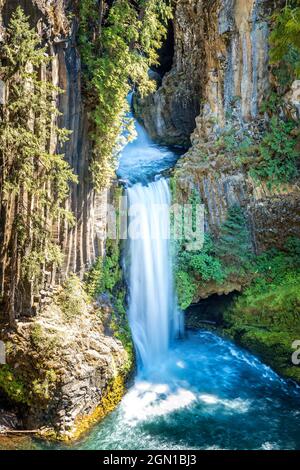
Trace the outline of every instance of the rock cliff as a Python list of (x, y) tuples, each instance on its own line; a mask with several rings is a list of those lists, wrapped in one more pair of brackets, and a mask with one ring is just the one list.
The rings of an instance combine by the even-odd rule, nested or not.
[[(186, 143), (190, 139), (191, 148), (177, 164), (174, 175), (177, 189), (177, 199), (186, 202), (193, 188), (198, 189), (206, 209), (206, 226), (215, 233), (226, 218), (228, 208), (236, 204), (244, 207), (252, 230), (253, 245), (257, 253), (271, 246), (282, 247), (286, 237), (300, 235), (299, 189), (297, 184), (271, 191), (251, 178), (248, 170), (251, 165), (251, 156), (246, 164), (240, 164), (238, 157), (224, 140), (246, 141), (251, 139), (252, 145), (258, 142), (269, 118), (260, 110), (274, 80), (269, 62), (270, 15), (283, 3), (279, 1), (243, 0), (222, 0), (206, 2), (199, 0), (180, 0), (176, 3), (174, 20), (175, 50), (172, 70), (164, 76), (162, 84), (154, 95), (137, 101), (138, 114), (151, 134), (163, 142), (178, 144)], [(296, 116), (299, 103), (298, 86), (296, 81), (286, 97), (287, 105)], [(283, 225), (283, 220), (290, 221)]]
[[(5, 29), (12, 14), (18, 6), (22, 7), (29, 18), (32, 27), (36, 28), (51, 60), (46, 70), (41, 70), (41, 75), (65, 92), (57, 96), (58, 108), (61, 114), (58, 125), (71, 131), (68, 141), (61, 150), (65, 155), (66, 160), (78, 176), (78, 184), (72, 184), (70, 195), (66, 203), (66, 209), (70, 209), (75, 217), (75, 225), (71, 227), (63, 221), (54, 224), (52, 228), (53, 240), (62, 247), (64, 258), (64, 265), (60, 268), (44, 269), (42, 282), (39, 288), (44, 289), (64, 279), (70, 273), (74, 272), (82, 276), (85, 271), (93, 262), (98, 254), (103, 254), (103, 236), (106, 225), (106, 213), (107, 191), (96, 194), (92, 187), (89, 166), (92, 150), (90, 136), (91, 124), (89, 120), (89, 108), (85, 103), (82, 93), (82, 66), (77, 43), (78, 18), (76, 14), (77, 2), (71, 2), (67, 0), (59, 0), (52, 2), (44, 0), (17, 1), (11, 0), (3, 0), (0, 4), (0, 32), (3, 41)], [(15, 281), (15, 289), (23, 294), (16, 299), (15, 315), (31, 315), (42, 300), (39, 292), (29, 287), (24, 293), (17, 274)], [(0, 273), (2, 295), (9, 291), (9, 265), (6, 255), (11, 243), (12, 233), (5, 229), (2, 238), (1, 266)], [(13, 221), (15, 217), (13, 205), (11, 211), (3, 209), (3, 218), (8, 217)], [(49, 145), (53, 152), (56, 144), (53, 140)]]
[[(41, 282), (36, 286), (25, 286), (21, 283), (19, 262), (15, 276), (10, 268), (11, 248), (15, 229), (14, 222), (18, 215), (17, 208), (13, 201), (14, 196), (1, 199), (1, 250), (0, 267), (1, 299), (4, 305), (0, 313), (1, 327), (0, 331), (1, 345), (5, 344), (6, 362), (0, 369), (0, 402), (4, 398), (5, 405), (15, 404), (20, 419), (16, 426), (28, 429), (44, 429), (44, 435), (65, 440), (76, 438), (94, 422), (112, 409), (121, 398), (128, 369), (128, 355), (121, 342), (116, 339), (109, 325), (112, 308), (107, 303), (100, 308), (88, 298), (79, 280), (100, 254), (104, 254), (104, 237), (107, 221), (107, 203), (110, 196), (110, 189), (95, 193), (90, 172), (92, 145), (91, 136), (92, 126), (90, 118), (91, 105), (85, 98), (82, 85), (82, 66), (78, 42), (78, 3), (67, 0), (0, 0), (0, 41), (5, 41), (6, 29), (12, 14), (18, 6), (22, 7), (31, 25), (39, 34), (41, 42), (50, 58), (49, 64), (39, 71), (39, 77), (64, 91), (53, 96), (59, 110), (58, 127), (70, 130), (69, 140), (58, 149), (78, 177), (78, 184), (72, 184), (64, 207), (73, 213), (75, 221), (73, 225), (61, 220), (55, 223), (46, 218), (46, 223), (50, 224), (53, 241), (61, 247), (64, 261), (60, 267), (43, 268)], [(14, 323), (13, 328), (7, 326), (7, 301), (13, 313)], [(5, 105), (7, 93), (4, 82), (0, 80), (1, 90), (1, 105)], [(49, 139), (48, 150), (53, 154), (57, 148), (57, 142), (54, 136)], [(22, 202), (27, 201), (25, 192), (20, 191)], [(16, 295), (12, 298), (12, 288)]]

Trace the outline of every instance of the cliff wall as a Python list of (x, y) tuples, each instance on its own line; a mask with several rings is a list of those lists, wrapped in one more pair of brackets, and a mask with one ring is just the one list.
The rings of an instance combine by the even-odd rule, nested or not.
[[(251, 145), (258, 143), (269, 119), (261, 109), (263, 103), (268, 100), (271, 87), (276, 86), (269, 61), (270, 18), (275, 9), (283, 4), (279, 1), (245, 0), (178, 0), (176, 4), (174, 21), (175, 51), (172, 70), (164, 76), (162, 84), (155, 94), (143, 100), (137, 100), (138, 115), (152, 136), (163, 142), (175, 144), (185, 144), (190, 140), (190, 148), (183, 158), (179, 160), (174, 173), (176, 184), (176, 198), (180, 201), (187, 201), (193, 189), (197, 189), (206, 208), (206, 228), (214, 233), (227, 216), (228, 208), (234, 205), (241, 205), (248, 214), (248, 222), (252, 232), (253, 246), (257, 253), (271, 246), (282, 247), (288, 236), (300, 236), (299, 188), (297, 183), (270, 190), (249, 176), (249, 170), (256, 159), (250, 155), (247, 162), (241, 164), (234, 148), (236, 142), (251, 141)], [(295, 116), (299, 102), (297, 81), (288, 95), (288, 107), (292, 107)]]

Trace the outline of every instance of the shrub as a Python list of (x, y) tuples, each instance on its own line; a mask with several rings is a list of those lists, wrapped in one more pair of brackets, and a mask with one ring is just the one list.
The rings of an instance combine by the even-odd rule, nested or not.
[(0, 387), (8, 397), (10, 399), (15, 402), (22, 403), (28, 403), (28, 397), (24, 386), (22, 382), (16, 377), (14, 372), (9, 365), (5, 364), (6, 365), (0, 365)]
[(286, 59), (290, 54), (292, 50), (299, 54), (294, 55), (295, 60), (293, 64), (294, 76), (298, 78), (300, 77), (300, 61), (299, 57), (300, 47), (300, 11), (299, 0), (287, 0), (285, 7), (273, 14), (273, 29), (270, 36), (271, 49), (270, 53), (272, 62), (275, 63)]
[(62, 291), (58, 294), (55, 300), (56, 304), (60, 307), (64, 316), (67, 321), (71, 321), (78, 316), (80, 316), (86, 309), (89, 300), (80, 280), (75, 274), (71, 274), (68, 278), (64, 283)]

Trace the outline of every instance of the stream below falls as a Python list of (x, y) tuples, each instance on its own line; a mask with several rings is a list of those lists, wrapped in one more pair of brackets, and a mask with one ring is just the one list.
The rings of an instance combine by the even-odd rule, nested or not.
[[(170, 193), (167, 180), (160, 174), (174, 165), (181, 152), (154, 144), (140, 125), (136, 123), (138, 133), (137, 138), (126, 146), (121, 157), (118, 175), (126, 183), (129, 207), (141, 202), (140, 225), (141, 239), (130, 238), (127, 245), (127, 257), (130, 261), (127, 271), (129, 290), (129, 319), (138, 360), (138, 371), (134, 382), (117, 408), (100, 423), (82, 440), (71, 447), (78, 449), (233, 449), (300, 449), (300, 389), (290, 382), (285, 381), (251, 354), (242, 350), (232, 343), (209, 331), (186, 332), (183, 339), (176, 340), (180, 329), (180, 314), (177, 309), (173, 283), (169, 242), (164, 235), (169, 216), (157, 213), (156, 205), (161, 204), (167, 208), (170, 203)], [(65, 448), (57, 444), (36, 443), (37, 448)]]

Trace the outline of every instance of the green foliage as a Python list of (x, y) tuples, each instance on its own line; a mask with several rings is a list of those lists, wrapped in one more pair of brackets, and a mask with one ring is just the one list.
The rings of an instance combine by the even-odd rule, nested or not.
[(30, 337), (33, 348), (38, 351), (43, 351), (44, 356), (49, 355), (53, 355), (56, 347), (59, 346), (59, 342), (56, 330), (52, 334), (51, 330), (43, 328), (42, 324), (34, 323), (31, 329), (30, 333)]
[(34, 379), (31, 384), (31, 396), (34, 396), (34, 402), (37, 398), (41, 401), (48, 401), (51, 397), (53, 391), (55, 387), (57, 380), (57, 373), (52, 369), (45, 371), (44, 378)]
[(22, 382), (16, 377), (14, 372), (9, 365), (5, 364), (0, 366), (0, 387), (7, 396), (10, 399), (14, 402), (21, 403), (28, 403), (28, 397), (25, 388)]
[(176, 269), (176, 287), (178, 302), (180, 309), (184, 310), (189, 307), (192, 303), (197, 289), (197, 284), (195, 280), (192, 275), (185, 271), (185, 266)]
[(89, 271), (85, 274), (85, 278), (84, 279), (85, 281), (84, 286), (85, 290), (87, 293), (91, 298), (95, 298), (102, 293), (103, 289), (102, 288), (102, 279), (103, 261), (102, 257), (98, 257), (96, 261)]
[(227, 318), (228, 322), (234, 321), (235, 324), (267, 326), (271, 326), (279, 330), (282, 328), (289, 329), (300, 328), (300, 247), (299, 239), (291, 239), (287, 244), (286, 251), (271, 250), (256, 258), (255, 262), (256, 270), (256, 277), (252, 284), (237, 299), (233, 307), (228, 313)]
[(178, 300), (179, 305), (181, 309), (186, 309), (192, 302), (197, 291), (197, 286), (207, 282), (214, 282), (218, 284), (222, 284), (232, 275), (243, 275), (252, 271), (252, 260), (253, 256), (251, 248), (250, 238), (245, 216), (241, 208), (237, 207), (231, 207), (228, 212), (228, 216), (225, 222), (221, 225), (218, 238), (213, 238), (208, 234), (206, 234), (204, 244), (201, 250), (187, 251), (184, 244), (176, 247), (175, 277)]
[(140, 0), (133, 2), (126, 0), (114, 0), (108, 12), (107, 16), (102, 19), (97, 0), (82, 0), (80, 4), (80, 19), (79, 40), (81, 53), (85, 74), (85, 84), (86, 94), (90, 99), (93, 107), (92, 116), (94, 127), (92, 136), (94, 141), (94, 155), (91, 167), (96, 188), (99, 190), (107, 186), (114, 173), (117, 155), (124, 142), (120, 136), (130, 124), (125, 116), (127, 108), (126, 97), (132, 84), (137, 85), (142, 95), (154, 89), (154, 82), (148, 79), (148, 67), (158, 63), (157, 49), (161, 46), (163, 39), (166, 35), (166, 26), (172, 11), (167, 0)]
[(114, 332), (115, 337), (121, 341), (128, 354), (128, 362), (125, 368), (129, 370), (131, 369), (134, 359), (133, 347), (131, 334), (126, 313), (126, 294), (122, 270), (120, 264), (120, 254), (119, 241), (113, 240), (107, 240), (106, 245), (106, 254), (103, 262), (102, 277), (102, 291), (109, 293), (113, 304), (113, 311), (110, 326)]
[(103, 264), (102, 275), (102, 287), (103, 291), (107, 291), (113, 294), (115, 289), (122, 283), (123, 277), (121, 268), (120, 263), (120, 255), (119, 242), (115, 240), (106, 240), (106, 252)]
[(224, 271), (221, 260), (216, 257), (214, 244), (210, 236), (206, 234), (205, 238), (205, 242), (201, 250), (190, 251), (186, 251), (182, 245), (178, 246), (177, 250), (175, 268), (175, 276), (178, 302), (181, 309), (186, 309), (192, 302), (197, 289), (197, 284), (203, 282), (214, 281), (220, 284), (225, 278)]
[(214, 145), (213, 151), (217, 153), (219, 158), (224, 157), (230, 160), (232, 166), (239, 167), (243, 166), (255, 180), (265, 182), (269, 189), (275, 188), (292, 181), (298, 176), (297, 164), (299, 159), (299, 128), (298, 123), (290, 119), (285, 119), (279, 117), (279, 113), (282, 108), (282, 99), (277, 93), (271, 92), (261, 106), (261, 112), (267, 113), (270, 119), (267, 121), (265, 131), (255, 139), (249, 135), (237, 135), (235, 129), (230, 129), (223, 132)]
[[(277, 63), (280, 61), (286, 62), (292, 66), (294, 74), (293, 75), (298, 78), (300, 77), (300, 9), (299, 0), (288, 0), (284, 8), (274, 14), (272, 18), (273, 20), (273, 30), (270, 36), (271, 50), (270, 54), (272, 63)], [(289, 60), (293, 57), (293, 61)]]
[(293, 352), (292, 343), (300, 336), (300, 239), (290, 239), (287, 244), (285, 251), (271, 250), (256, 258), (256, 275), (251, 285), (240, 295), (236, 298), (233, 304), (226, 313), (224, 318), (227, 324), (227, 332), (244, 346), (259, 355), (267, 363), (280, 373), (293, 379), (300, 381), (299, 369), (291, 364), (291, 356)]
[(289, 120), (285, 121), (274, 115), (270, 121), (269, 129), (265, 133), (259, 146), (259, 162), (249, 172), (254, 178), (266, 181), (269, 187), (276, 186), (294, 179), (298, 175), (297, 164), (299, 157), (299, 151), (297, 145), (297, 140), (299, 133), (296, 122)]
[(106, 242), (106, 253), (104, 259), (100, 256), (90, 271), (86, 274), (84, 286), (85, 290), (90, 297), (95, 298), (103, 293), (108, 293), (113, 306), (113, 311), (111, 316), (110, 325), (115, 337), (121, 341), (128, 354), (128, 360), (124, 370), (125, 374), (131, 370), (134, 360), (134, 355), (131, 334), (126, 313), (126, 293), (124, 283), (122, 270), (120, 264), (120, 254), (119, 241), (108, 239)]
[(53, 264), (60, 265), (62, 261), (60, 249), (52, 239), (51, 223), (63, 219), (72, 222), (73, 218), (70, 212), (65, 210), (64, 204), (69, 192), (69, 184), (77, 180), (63, 155), (49, 150), (50, 142), (56, 141), (60, 144), (66, 142), (69, 132), (56, 126), (56, 119), (59, 115), (54, 97), (62, 91), (47, 81), (40, 80), (40, 69), (46, 67), (49, 61), (45, 48), (41, 47), (39, 35), (29, 26), (28, 20), (20, 6), (12, 15), (7, 31), (6, 41), (1, 44), (0, 53), (1, 62), (0, 75), (9, 90), (7, 102), (3, 108), (3, 118), (0, 124), (2, 178), (3, 176), (2, 199), (5, 201), (14, 196), (17, 210), (14, 225), (18, 237), (17, 244), (22, 260), (21, 270), (23, 278), (33, 282), (37, 282), (43, 266), (50, 269)]

